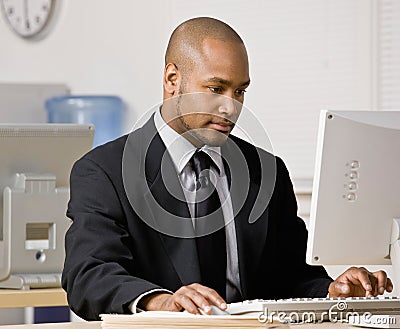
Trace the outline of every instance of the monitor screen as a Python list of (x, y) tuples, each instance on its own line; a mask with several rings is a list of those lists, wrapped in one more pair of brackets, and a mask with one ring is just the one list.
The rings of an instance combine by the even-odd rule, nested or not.
[[(93, 140), (94, 129), (92, 125), (58, 124), (13, 125), (9, 124), (0, 124), (0, 150), (1, 154), (0, 171), (0, 280), (6, 279), (10, 275), (10, 271), (19, 273), (62, 272), (64, 243), (62, 238), (65, 234), (62, 230), (70, 223), (65, 215), (69, 193), (69, 175), (74, 162), (91, 149)], [(37, 254), (46, 249), (52, 252)]]
[(398, 247), (398, 223), (394, 219), (400, 217), (400, 111), (321, 111), (317, 149), (316, 162), (310, 218), (307, 252), (307, 263), (315, 265), (382, 265), (393, 264), (396, 274), (396, 264), (400, 264), (400, 259), (394, 256)]

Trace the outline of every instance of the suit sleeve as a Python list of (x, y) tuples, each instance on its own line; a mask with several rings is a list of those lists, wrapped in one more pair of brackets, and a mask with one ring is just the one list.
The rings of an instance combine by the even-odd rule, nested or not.
[(282, 288), (280, 298), (299, 297), (326, 297), (328, 292), (329, 285), (332, 281), (322, 266), (310, 266), (305, 261), (308, 234), (303, 220), (297, 216), (297, 204), (291, 180), (285, 165), (281, 159), (277, 157), (277, 168), (276, 193), (273, 201), (279, 206), (275, 206), (276, 211), (275, 216), (277, 218), (276, 222), (271, 225), (275, 226), (277, 249), (280, 250), (279, 255), (276, 260), (283, 282), (278, 285)]
[(117, 192), (111, 180), (104, 170), (90, 159), (83, 158), (74, 165), (71, 175), (70, 184), (71, 194), (67, 214), (73, 221), (66, 234), (65, 241), (66, 256), (62, 279), (63, 288), (67, 291), (69, 305), (74, 312), (83, 318), (89, 320), (98, 320), (101, 313), (129, 313), (129, 304), (142, 294), (149, 290), (163, 288), (134, 276), (135, 270), (135, 263), (132, 255), (133, 241), (127, 230), (126, 219)]

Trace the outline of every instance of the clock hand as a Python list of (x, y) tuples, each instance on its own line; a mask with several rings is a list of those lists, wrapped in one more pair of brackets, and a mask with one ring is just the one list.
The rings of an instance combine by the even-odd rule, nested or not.
[(28, 14), (28, 2), (29, 4), (28, 0), (24, 0), (24, 6), (25, 22), (25, 26), (27, 30), (30, 30), (30, 24)]

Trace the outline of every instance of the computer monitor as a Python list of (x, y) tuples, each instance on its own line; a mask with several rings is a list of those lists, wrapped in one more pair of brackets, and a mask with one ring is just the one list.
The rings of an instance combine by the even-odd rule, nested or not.
[(400, 287), (400, 261), (399, 233), (400, 223), (400, 111), (321, 111), (316, 157), (316, 163), (311, 206), (306, 262), (313, 265), (383, 265), (392, 264), (394, 286)]
[[(58, 124), (13, 125), (9, 124), (0, 124), (0, 245), (0, 288), (17, 288), (36, 287), (50, 285), (59, 285), (59, 278), (62, 270), (64, 258), (64, 235), (70, 223), (65, 214), (69, 197), (69, 176), (73, 163), (92, 148), (94, 129), (92, 125)], [(49, 273), (55, 274), (55, 276), (40, 276)]]

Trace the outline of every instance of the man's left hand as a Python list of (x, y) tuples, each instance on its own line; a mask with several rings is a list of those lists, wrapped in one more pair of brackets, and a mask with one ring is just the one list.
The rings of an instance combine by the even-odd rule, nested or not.
[(392, 292), (393, 288), (393, 284), (384, 271), (369, 272), (368, 270), (362, 267), (361, 268), (351, 267), (342, 274), (334, 281), (329, 285), (329, 297), (366, 297), (382, 295), (385, 291)]

